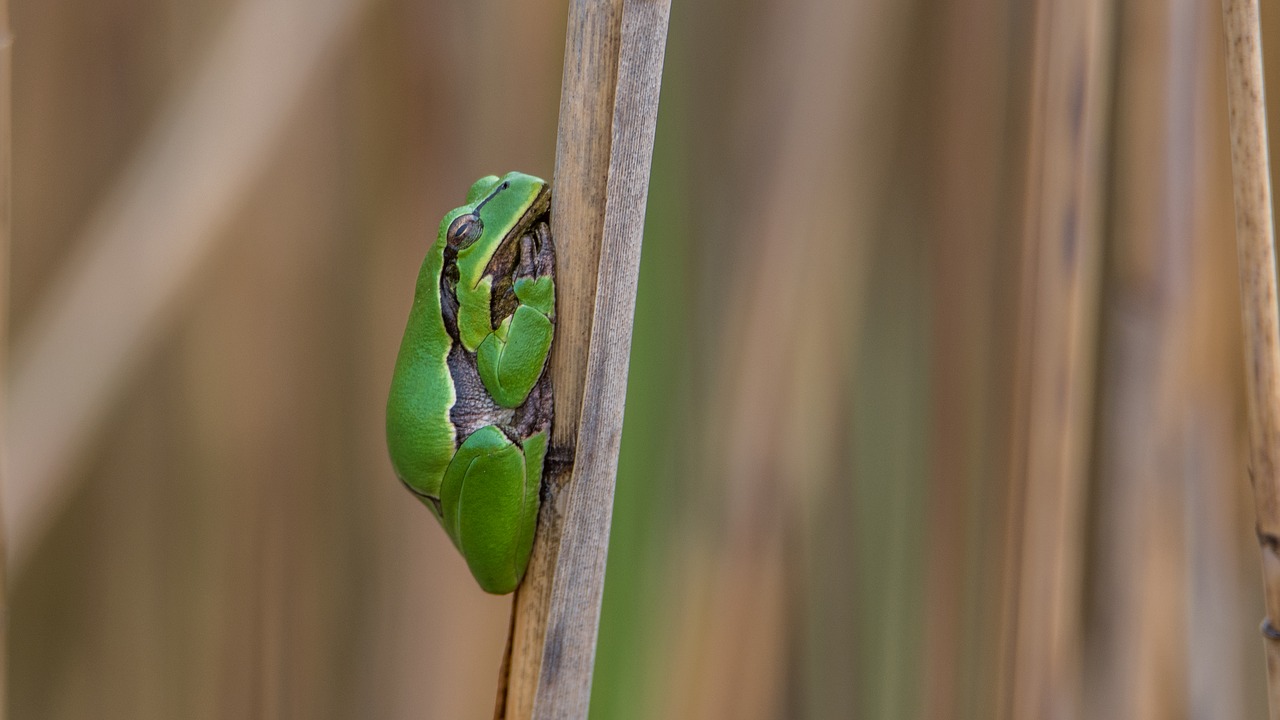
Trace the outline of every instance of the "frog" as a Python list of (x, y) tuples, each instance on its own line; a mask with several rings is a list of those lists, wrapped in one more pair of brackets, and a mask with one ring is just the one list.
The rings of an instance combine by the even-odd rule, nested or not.
[(550, 230), (550, 184), (537, 177), (513, 171), (505, 175), (480, 177), (469, 189), (464, 204), (445, 214), (421, 265), (403, 339), (395, 363), (386, 411), (387, 445), (395, 475), (436, 517), (483, 591), (495, 594), (510, 593), (519, 585), (528, 566), (541, 502), (543, 468), (547, 455), (554, 404), (548, 362), (555, 331), (555, 249)]

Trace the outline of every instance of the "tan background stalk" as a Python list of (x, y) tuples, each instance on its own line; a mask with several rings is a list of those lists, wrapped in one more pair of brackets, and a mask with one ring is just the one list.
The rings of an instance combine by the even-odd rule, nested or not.
[(1108, 1), (1043, 0), (1037, 6), (1024, 215), (1023, 290), (1015, 388), (1012, 473), (1015, 496), (1010, 505), (1012, 561), (1006, 591), (1004, 690), (999, 716), (1006, 719), (1051, 716), (1071, 717), (1079, 711), (1079, 626), (1085, 486), (1088, 468), (1093, 381), (1098, 264), (1100, 257), (1110, 73), (1109, 19), (1113, 5)]
[[(1193, 264), (1196, 241), (1194, 178), (1203, 176), (1197, 167), (1195, 107), (1201, 67), (1211, 57), (1196, 30), (1207, 18), (1196, 2), (1125, 2), (1118, 13), (1115, 104), (1112, 128), (1112, 175), (1100, 327), (1099, 383), (1089, 566), (1095, 569), (1085, 597), (1083, 716), (1156, 720), (1182, 714), (1185, 697), (1169, 690), (1187, 686), (1186, 588), (1193, 587), (1186, 543), (1192, 527), (1204, 528), (1206, 521), (1189, 517), (1188, 496), (1202, 481), (1184, 468), (1183, 448), (1193, 447), (1194, 399), (1190, 379), (1195, 291), (1208, 280)], [(1212, 716), (1236, 717), (1224, 697)], [(1155, 556), (1154, 547), (1171, 550)]]

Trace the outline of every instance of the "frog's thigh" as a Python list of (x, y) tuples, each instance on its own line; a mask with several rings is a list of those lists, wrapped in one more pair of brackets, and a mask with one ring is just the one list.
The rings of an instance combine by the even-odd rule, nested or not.
[(499, 404), (505, 407), (514, 407), (523, 402), (541, 374), (552, 341), (553, 327), (547, 316), (529, 306), (521, 305), (512, 315), (505, 345), (494, 335), (490, 335), (477, 350), (477, 362), (481, 377), (490, 393)]
[(504, 593), (513, 590), (519, 580), (517, 564), (526, 500), (525, 462), (523, 453), (497, 427), (485, 426), (467, 438), (452, 461), (442, 484), (442, 501), (446, 527), (482, 588), (489, 592)]

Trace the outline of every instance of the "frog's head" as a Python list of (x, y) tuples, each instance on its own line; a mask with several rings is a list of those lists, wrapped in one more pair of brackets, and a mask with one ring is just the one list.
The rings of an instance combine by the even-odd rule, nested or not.
[(476, 181), (468, 192), (466, 204), (448, 213), (441, 223), (440, 234), (447, 246), (456, 253), (459, 282), (473, 288), (477, 286), (494, 256), (508, 241), (519, 237), (545, 212), (549, 204), (549, 187), (542, 179), (513, 171), (502, 177), (488, 176)]

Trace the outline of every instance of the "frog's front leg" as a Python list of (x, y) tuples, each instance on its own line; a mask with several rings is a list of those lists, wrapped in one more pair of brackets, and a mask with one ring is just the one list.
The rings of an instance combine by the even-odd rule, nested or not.
[(543, 221), (521, 238), (519, 265), (514, 273), (513, 288), (518, 304), (512, 314), (502, 320), (496, 329), (477, 347), (476, 357), (479, 374), (490, 396), (502, 407), (513, 408), (522, 404), (541, 375), (552, 342), (555, 294), (552, 276), (554, 265), (554, 250), (547, 224)]
[(523, 447), (514, 443), (499, 427), (488, 425), (474, 432), (462, 443), (447, 469), (441, 484), (441, 503), (444, 527), (466, 560), (469, 568), (484, 591), (502, 595), (514, 590), (522, 578), (530, 556), (538, 512), (540, 487), (548, 434), (544, 430), (524, 440)]

